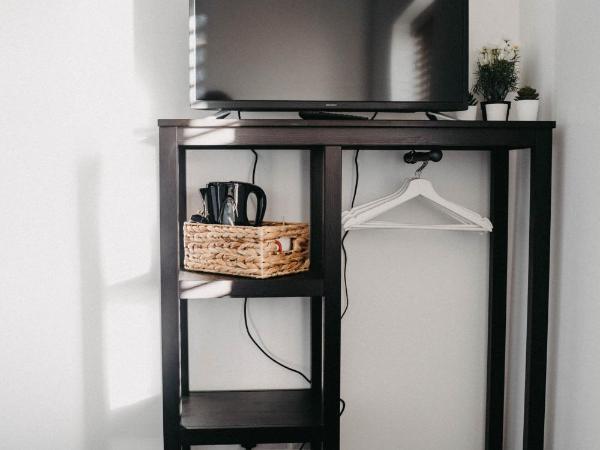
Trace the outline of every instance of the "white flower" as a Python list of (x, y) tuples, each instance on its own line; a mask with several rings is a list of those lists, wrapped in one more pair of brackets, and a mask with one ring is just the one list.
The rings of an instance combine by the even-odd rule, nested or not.
[(508, 61), (512, 62), (518, 60), (519, 53), (519, 49), (518, 45), (514, 44), (508, 39), (504, 39), (498, 41), (492, 45), (485, 46), (481, 49), (478, 60), (481, 65), (486, 65), (495, 63), (497, 61)]

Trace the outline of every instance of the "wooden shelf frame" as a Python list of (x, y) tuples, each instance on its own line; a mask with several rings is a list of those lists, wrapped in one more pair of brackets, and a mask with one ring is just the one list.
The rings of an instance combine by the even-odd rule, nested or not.
[[(306, 121), (286, 120), (160, 120), (161, 278), (161, 303), (163, 378), (163, 421), (165, 450), (188, 450), (192, 444), (241, 444), (248, 447), (261, 443), (310, 441), (312, 449), (339, 450), (340, 349), (341, 155), (345, 149), (372, 149), (395, 150), (428, 149), (488, 151), (491, 155), (490, 215), (495, 227), (490, 239), (490, 272), (485, 450), (503, 450), (506, 338), (509, 150), (531, 150), (530, 234), (524, 430), (523, 450), (543, 450), (547, 353), (552, 156), (552, 132), (555, 122)], [(181, 225), (187, 217), (185, 183), (186, 152), (192, 150), (246, 148), (279, 150), (302, 149), (311, 152), (311, 269), (310, 273), (270, 280), (253, 280), (215, 275), (195, 274), (181, 270), (182, 253)], [(311, 388), (303, 391), (224, 392), (194, 393), (189, 390), (187, 327), (188, 300), (218, 297), (311, 297)], [(283, 423), (268, 411), (285, 411)]]

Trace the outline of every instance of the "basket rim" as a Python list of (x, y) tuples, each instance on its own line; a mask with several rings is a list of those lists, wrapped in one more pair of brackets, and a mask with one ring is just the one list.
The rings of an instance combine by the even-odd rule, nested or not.
[(213, 224), (200, 223), (198, 222), (185, 221), (183, 226), (207, 226), (226, 229), (254, 230), (258, 230), (271, 227), (292, 226), (309, 226), (309, 223), (299, 222), (286, 222), (266, 221), (265, 220), (261, 226), (241, 226), (235, 225)]

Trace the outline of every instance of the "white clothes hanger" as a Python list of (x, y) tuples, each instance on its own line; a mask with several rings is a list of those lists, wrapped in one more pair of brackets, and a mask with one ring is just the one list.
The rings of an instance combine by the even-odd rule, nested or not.
[(391, 200), (396, 197), (402, 194), (406, 189), (411, 178), (406, 178), (400, 188), (394, 192), (383, 197), (364, 204), (355, 207), (350, 210), (342, 212), (342, 223), (344, 223), (350, 219), (357, 216), (361, 212), (365, 211)]
[[(384, 197), (353, 208), (349, 211), (342, 212), (342, 223), (344, 223), (350, 218), (365, 210), (390, 200), (403, 193), (411, 179), (407, 178), (398, 190)], [(434, 161), (440, 161), (442, 156), (440, 151), (436, 155), (436, 157), (431, 156), (433, 152), (429, 152), (429, 157)], [(415, 173), (415, 177), (419, 177), (427, 164), (423, 164)], [(406, 162), (410, 163), (411, 159), (409, 158), (410, 154), (409, 152), (404, 158)]]
[[(415, 229), (492, 232), (493, 226), (490, 221), (477, 213), (443, 198), (435, 190), (430, 182), (420, 177), (422, 170), (426, 167), (427, 161), (415, 172), (415, 177), (405, 181), (400, 189), (382, 198), (354, 208), (342, 214), (342, 223), (345, 231), (363, 229)], [(423, 225), (391, 222), (387, 221), (372, 221), (377, 217), (417, 197), (422, 197), (448, 216), (454, 218), (458, 223), (435, 225)]]

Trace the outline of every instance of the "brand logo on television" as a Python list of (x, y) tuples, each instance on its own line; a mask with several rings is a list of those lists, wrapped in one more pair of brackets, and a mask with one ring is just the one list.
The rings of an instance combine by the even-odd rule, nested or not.
[(335, 107), (339, 105), (335, 103), (334, 103), (328, 103), (324, 105), (327, 107)]

